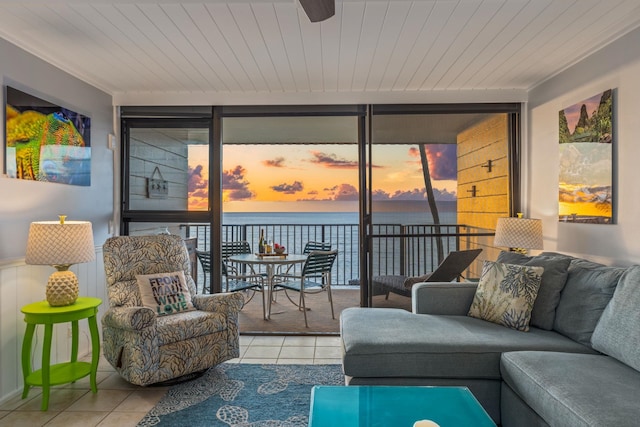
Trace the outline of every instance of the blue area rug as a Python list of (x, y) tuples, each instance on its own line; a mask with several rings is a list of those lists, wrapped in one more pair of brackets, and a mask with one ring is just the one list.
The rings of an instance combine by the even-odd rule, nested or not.
[(163, 426), (180, 427), (216, 426), (227, 427), (233, 426), (254, 427), (260, 426), (279, 427), (307, 427), (308, 421), (311, 389), (313, 385), (344, 385), (344, 378), (340, 365), (267, 365), (224, 363), (209, 370), (199, 378), (173, 386), (151, 411), (141, 420), (138, 426)]

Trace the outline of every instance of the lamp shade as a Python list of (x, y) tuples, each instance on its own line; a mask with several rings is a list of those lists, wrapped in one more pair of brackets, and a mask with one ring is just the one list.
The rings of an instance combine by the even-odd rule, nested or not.
[(50, 275), (46, 289), (46, 298), (51, 306), (63, 306), (72, 304), (77, 300), (79, 289), (77, 277), (69, 268), (72, 264), (88, 262), (95, 259), (95, 250), (91, 223), (84, 221), (66, 221), (62, 215), (59, 222), (51, 221), (33, 222), (30, 227), (25, 260), (27, 264), (46, 265), (53, 265), (57, 271)]
[(32, 223), (30, 227), (25, 260), (27, 264), (46, 265), (69, 265), (91, 261), (95, 259), (95, 250), (91, 223), (87, 221), (66, 221), (62, 224), (58, 221), (43, 221)]
[(498, 218), (496, 228), (494, 240), (494, 246), (513, 248), (534, 249), (543, 249), (542, 223), (540, 219), (532, 219), (516, 217), (506, 217), (504, 218)]

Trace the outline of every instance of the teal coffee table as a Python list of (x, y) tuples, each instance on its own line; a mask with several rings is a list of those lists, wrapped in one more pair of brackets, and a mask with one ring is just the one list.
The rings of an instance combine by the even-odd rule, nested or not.
[(412, 427), (415, 421), (427, 419), (433, 421), (442, 427), (472, 426), (477, 427), (496, 427), (494, 423), (467, 387), (376, 386), (314, 386), (311, 393), (311, 401), (309, 427), (316, 427), (378, 427)]

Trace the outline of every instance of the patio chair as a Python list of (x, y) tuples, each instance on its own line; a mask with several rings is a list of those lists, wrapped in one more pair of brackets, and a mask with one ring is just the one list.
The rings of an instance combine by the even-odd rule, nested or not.
[(254, 272), (253, 268), (249, 274), (240, 273), (239, 266), (235, 266), (229, 261), (229, 257), (235, 255), (252, 254), (250, 244), (246, 241), (226, 241), (221, 243), (221, 255), (223, 263), (225, 263), (226, 267), (231, 273), (232, 275), (249, 277), (258, 274), (266, 278), (266, 274)]
[[(196, 249), (196, 256), (198, 259), (203, 270), (203, 275), (204, 275), (202, 293), (210, 293), (210, 289), (207, 285), (210, 281), (211, 263), (210, 251), (203, 251)], [(196, 282), (196, 289), (198, 284)]]
[(250, 245), (247, 241), (226, 241), (222, 242), (221, 249), (221, 255), (223, 260), (227, 259), (233, 255), (246, 254), (250, 254), (252, 253)]
[(482, 249), (470, 249), (472, 250), (453, 251), (449, 253), (433, 272), (420, 276), (412, 277), (404, 275), (382, 275), (373, 277), (373, 295), (385, 295), (387, 300), (391, 292), (407, 297), (411, 297), (411, 289), (414, 284), (422, 282), (449, 282), (461, 278), (463, 273), (482, 251)]
[[(121, 236), (109, 238), (103, 246), (104, 265), (109, 305), (102, 319), (103, 353), (106, 359), (123, 378), (131, 383), (142, 386), (166, 381), (204, 370), (228, 360), (239, 356), (238, 313), (244, 304), (240, 294), (227, 294), (201, 295), (196, 293), (195, 285), (190, 273), (191, 264), (185, 244), (178, 235), (153, 235), (149, 236)], [(157, 285), (171, 282), (171, 286)]]
[[(315, 293), (327, 291), (329, 303), (331, 307), (332, 319), (335, 319), (335, 316), (331, 291), (331, 270), (337, 255), (337, 251), (311, 251), (309, 254), (299, 275), (293, 274), (276, 274), (273, 276), (272, 289), (272, 294), (279, 290), (283, 290), (288, 299), (302, 311), (304, 315), (305, 327), (308, 327), (305, 298), (305, 293)], [(294, 301), (288, 293), (288, 291), (294, 291), (299, 293), (298, 302)], [(271, 300), (270, 298), (268, 312), (271, 312)]]
[[(251, 272), (249, 274), (241, 273), (237, 267), (227, 263), (226, 259), (233, 254), (251, 253), (248, 242), (223, 242), (222, 247), (223, 259), (221, 265), (221, 273), (224, 280), (222, 290), (224, 292), (240, 292), (245, 291), (244, 305), (248, 304), (255, 295), (256, 292), (260, 292), (262, 296), (263, 316), (266, 320), (266, 305), (264, 291), (264, 275)], [(203, 251), (197, 250), (196, 254), (201, 263), (202, 267), (205, 271), (205, 280), (202, 293), (211, 292), (207, 285), (207, 276), (210, 271), (211, 260), (210, 251)], [(247, 291), (252, 291), (247, 298)]]
[(327, 242), (311, 241), (307, 242), (303, 250), (303, 254), (308, 254), (313, 251), (330, 251), (331, 249), (331, 243)]
[[(305, 246), (303, 250), (303, 254), (307, 255), (313, 251), (331, 251), (331, 243), (327, 242), (314, 241), (310, 241), (305, 244)], [(294, 274), (295, 269), (297, 265), (289, 265), (284, 273), (278, 267), (278, 274)]]

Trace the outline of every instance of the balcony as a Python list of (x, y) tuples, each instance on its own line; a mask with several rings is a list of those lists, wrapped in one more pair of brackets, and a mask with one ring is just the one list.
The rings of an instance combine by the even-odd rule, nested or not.
[[(433, 270), (439, 264), (441, 257), (451, 251), (481, 247), (492, 250), (488, 239), (493, 235), (493, 231), (480, 229), (460, 224), (444, 225), (424, 224), (420, 225), (386, 224), (375, 224), (373, 228), (372, 249), (372, 275), (400, 275), (417, 276)], [(359, 224), (245, 224), (241, 225), (222, 225), (222, 241), (248, 241), (252, 248), (257, 248), (261, 229), (264, 230), (266, 238), (287, 247), (287, 253), (302, 253), (305, 244), (310, 241), (330, 242), (333, 249), (338, 249), (338, 256), (332, 271), (332, 286), (337, 288), (359, 285), (360, 267), (358, 235), (359, 237)], [(198, 250), (210, 250), (210, 233), (208, 224), (188, 224), (182, 226), (186, 237), (196, 238)], [(472, 278), (479, 276), (481, 260), (488, 258), (486, 249), (482, 256), (477, 259), (467, 271), (465, 277)], [(198, 265), (198, 288), (202, 289), (203, 272)]]

